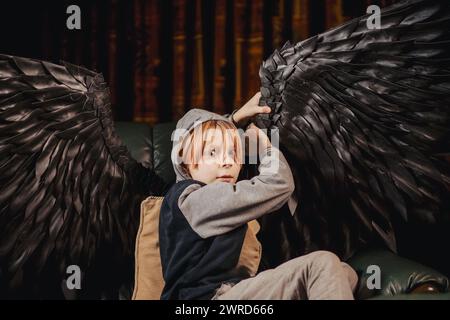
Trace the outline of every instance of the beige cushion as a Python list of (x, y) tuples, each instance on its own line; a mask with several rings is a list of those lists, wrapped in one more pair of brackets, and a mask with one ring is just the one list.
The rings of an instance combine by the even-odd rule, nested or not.
[(255, 220), (248, 222), (248, 228), (246, 232), (237, 267), (245, 269), (247, 273), (251, 276), (255, 276), (257, 272), (260, 262), (261, 257), (262, 249), (261, 245), (256, 236), (260, 228), (259, 223)]
[[(135, 251), (135, 285), (132, 300), (159, 300), (164, 286), (159, 248), (159, 238), (158, 234), (159, 224), (159, 215), (163, 197), (156, 197), (150, 196), (141, 203), (141, 215), (140, 224), (137, 235)], [(261, 245), (257, 239), (256, 235), (259, 230), (259, 223), (255, 220), (249, 222), (243, 245), (237, 267), (245, 269), (251, 276), (255, 276), (259, 266), (261, 256)]]

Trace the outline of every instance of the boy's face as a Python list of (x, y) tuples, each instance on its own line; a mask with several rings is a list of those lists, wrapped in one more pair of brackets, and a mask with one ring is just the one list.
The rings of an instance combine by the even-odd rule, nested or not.
[[(205, 144), (203, 155), (201, 156), (197, 168), (193, 165), (189, 165), (189, 171), (192, 178), (207, 184), (221, 181), (234, 184), (237, 180), (241, 168), (241, 164), (235, 162), (235, 147), (233, 142), (231, 136), (227, 134), (223, 137), (221, 132), (218, 130), (212, 130), (214, 132), (209, 137)], [(222, 141), (226, 139), (226, 145), (224, 141)]]

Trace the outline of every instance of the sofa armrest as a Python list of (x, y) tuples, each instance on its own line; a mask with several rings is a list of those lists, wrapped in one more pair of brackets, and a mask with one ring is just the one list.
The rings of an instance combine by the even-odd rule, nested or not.
[[(364, 299), (373, 298), (377, 296), (391, 296), (403, 294), (419, 293), (431, 293), (448, 292), (449, 288), (449, 281), (447, 277), (435, 270), (410, 260), (401, 257), (387, 250), (364, 250), (352, 257), (348, 262), (358, 273), (359, 280), (355, 295), (356, 299)], [(371, 271), (369, 267), (372, 265), (379, 267), (380, 281), (380, 288), (369, 288), (368, 282), (372, 283), (373, 276), (377, 271)]]
[(417, 293), (401, 294), (393, 295), (395, 296), (380, 295), (370, 299), (371, 300), (450, 300), (450, 294), (448, 291), (447, 293), (433, 294)]

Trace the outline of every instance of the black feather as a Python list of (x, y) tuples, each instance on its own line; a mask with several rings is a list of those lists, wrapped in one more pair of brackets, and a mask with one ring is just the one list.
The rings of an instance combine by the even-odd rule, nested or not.
[[(450, 4), (447, 0), (409, 0), (383, 9), (381, 15), (381, 29), (369, 30), (366, 23), (368, 16), (360, 17), (334, 29), (296, 44), (287, 43), (262, 63), (260, 70), (262, 96), (259, 105), (268, 104), (272, 109), (272, 114), (257, 117), (259, 127), (275, 127), (279, 129), (281, 149), (285, 150), (296, 178), (299, 205), (295, 216), (296, 228), (283, 236), (274, 250), (283, 250), (280, 256), (289, 258), (319, 249), (330, 249), (345, 259), (364, 246), (384, 243), (390, 250), (397, 250), (400, 226), (421, 223), (425, 225), (448, 223), (450, 212), (450, 192), (446, 184), (449, 180), (450, 164), (437, 155), (450, 153)], [(263, 232), (275, 232), (274, 228), (285, 230), (284, 226), (274, 225), (269, 217), (262, 217)], [(284, 246), (287, 238), (296, 238), (298, 243)]]
[[(79, 265), (83, 273), (85, 290), (80, 291), (79, 298), (119, 298), (119, 293), (125, 286), (131, 288), (133, 284), (134, 243), (139, 221), (140, 201), (152, 194), (162, 194), (167, 188), (151, 169), (146, 169), (132, 158), (115, 133), (110, 109), (109, 92), (100, 74), (66, 63), (59, 65), (31, 59), (0, 55), (0, 294), (0, 298), (64, 298), (67, 293), (60, 284), (67, 278), (66, 269), (71, 264)], [(110, 275), (110, 279), (105, 279), (104, 273)]]

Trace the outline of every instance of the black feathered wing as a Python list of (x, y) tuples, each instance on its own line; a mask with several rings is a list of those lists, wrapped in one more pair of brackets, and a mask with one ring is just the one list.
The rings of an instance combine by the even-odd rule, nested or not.
[(449, 163), (444, 160), (450, 152), (450, 5), (448, 1), (404, 1), (381, 11), (381, 29), (369, 30), (367, 26), (367, 16), (355, 19), (339, 27), (296, 44), (287, 43), (280, 51), (275, 51), (262, 65), (260, 71), (262, 96), (260, 104), (267, 104), (274, 110), (270, 115), (258, 117), (258, 126), (278, 128), (281, 148), (285, 150), (294, 170), (299, 205), (293, 221), (286, 216), (263, 217), (263, 230), (274, 233), (275, 219), (279, 226), (279, 242), (283, 248), (282, 259), (317, 249), (329, 249), (346, 258), (363, 246), (381, 242), (396, 251), (396, 225), (407, 223), (438, 224), (449, 219)]
[[(119, 292), (133, 281), (133, 260), (135, 236), (139, 221), (139, 204), (148, 195), (162, 193), (164, 186), (152, 170), (145, 168), (132, 158), (115, 133), (111, 115), (109, 92), (101, 75), (83, 68), (65, 63), (61, 65), (0, 54), (0, 297), (60, 298), (67, 297), (102, 298), (119, 298)], [(69, 265), (79, 265), (83, 276), (80, 290), (66, 290), (65, 281), (70, 275), (66, 272)]]

